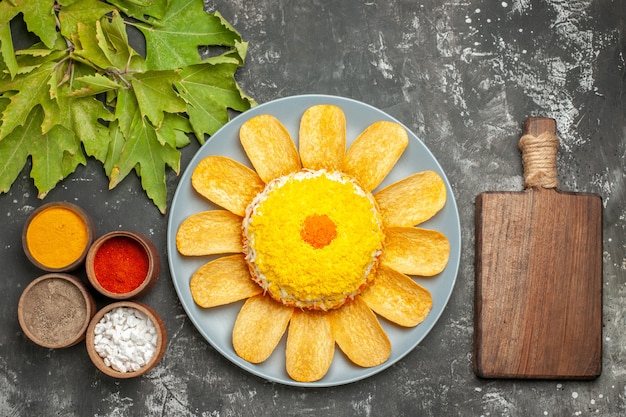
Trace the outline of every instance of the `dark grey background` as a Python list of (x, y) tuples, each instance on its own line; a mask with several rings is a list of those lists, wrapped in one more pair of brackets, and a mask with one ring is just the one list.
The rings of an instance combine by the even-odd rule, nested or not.
[[(0, 196), (0, 293), (0, 415), (7, 416), (295, 416), (626, 416), (626, 186), (625, 182), (626, 132), (626, 2), (619, 0), (412, 1), (287, 0), (209, 1), (206, 8), (220, 11), (250, 43), (247, 63), (237, 76), (243, 88), (260, 103), (293, 94), (320, 93), (350, 97), (378, 107), (400, 120), (421, 138), (438, 159), (452, 184), (460, 211), (463, 236), (462, 264), (450, 303), (435, 328), (419, 346), (396, 365), (371, 378), (345, 386), (317, 389), (304, 389), (272, 384), (238, 369), (205, 342), (187, 318), (176, 297), (165, 259), (167, 219), (146, 198), (137, 179), (131, 176), (110, 192), (102, 168), (92, 160), (63, 182), (41, 202), (26, 169), (8, 193)], [(599, 193), (604, 202), (604, 283), (603, 374), (595, 381), (515, 381), (478, 379), (472, 372), (474, 269), (474, 198), (485, 190), (522, 190), (521, 165), (517, 144), (523, 120), (531, 115), (556, 118), (561, 142), (558, 164), (561, 189)], [(40, 204), (63, 199), (84, 206), (94, 216), (99, 234), (116, 229), (132, 229), (150, 236), (163, 255), (161, 280), (144, 301), (154, 307), (164, 319), (170, 339), (163, 361), (144, 378), (114, 381), (92, 367), (83, 345), (61, 350), (42, 349), (25, 338), (17, 324), (16, 309), (21, 290), (42, 272), (30, 265), (22, 251), (20, 237), (25, 218)], [(183, 150), (183, 169), (198, 147), (194, 143)], [(167, 180), (170, 200), (179, 178), (170, 172)]]

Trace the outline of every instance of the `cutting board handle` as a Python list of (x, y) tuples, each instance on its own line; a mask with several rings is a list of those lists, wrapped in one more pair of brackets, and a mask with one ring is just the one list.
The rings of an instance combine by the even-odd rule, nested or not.
[(522, 153), (522, 157), (524, 169), (524, 188), (556, 188), (558, 184), (556, 165), (556, 159), (558, 144), (558, 138), (556, 135), (556, 122), (553, 118), (534, 117), (526, 119), (523, 125), (523, 134), (519, 142), (519, 147)]

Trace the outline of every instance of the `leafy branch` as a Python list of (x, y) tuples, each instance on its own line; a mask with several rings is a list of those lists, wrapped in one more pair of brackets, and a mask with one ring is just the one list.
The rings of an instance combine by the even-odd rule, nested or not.
[[(236, 70), (244, 64), (247, 46), (237, 31), (217, 12), (207, 14), (201, 0), (5, 0), (0, 2), (0, 193), (8, 192), (30, 157), (32, 165), (30, 172), (40, 199), (90, 157), (102, 162), (111, 190), (133, 170), (140, 178), (143, 190), (163, 214), (166, 210), (166, 172), (168, 167), (178, 173), (180, 169), (180, 149), (189, 144), (191, 134), (201, 143), (229, 120), (228, 110), (244, 111), (257, 104), (241, 90), (234, 77)], [(16, 49), (10, 24), (21, 15), (29, 31), (39, 40), (28, 48)], [(128, 42), (127, 27), (132, 25), (144, 35), (146, 51), (144, 57)], [(220, 47), (221, 54), (203, 59), (198, 50), (202, 47)]]

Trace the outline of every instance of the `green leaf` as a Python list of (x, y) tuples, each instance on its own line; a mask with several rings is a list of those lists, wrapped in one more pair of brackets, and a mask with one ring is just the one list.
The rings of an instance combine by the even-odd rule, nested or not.
[(58, 62), (68, 56), (67, 46), (62, 39), (58, 39), (51, 49), (41, 42), (38, 42), (33, 44), (27, 48), (23, 49), (15, 50), (15, 54), (17, 58), (19, 66), (41, 64), (45, 62)]
[[(33, 58), (31, 59), (36, 59), (46, 57), (50, 57), (49, 61), (59, 57), (65, 54), (56, 49), (50, 49), (46, 47), (42, 44), (37, 44), (25, 49), (14, 51), (17, 56), (25, 57), (28, 56)], [(24, 57), (20, 64), (24, 64)]]
[(40, 108), (36, 108), (29, 116), (27, 123), (18, 127), (0, 143), (0, 189), (3, 193), (8, 191), (12, 183), (24, 167), (29, 155), (32, 159), (32, 166), (30, 174), (38, 191), (38, 195), (41, 199), (62, 180), (75, 170), (78, 165), (86, 163), (79, 141), (75, 137), (73, 132), (61, 126), (57, 125), (46, 134), (41, 135), (40, 126), (43, 120), (43, 113)]
[[(96, 69), (105, 71), (113, 65), (101, 47), (98, 36), (99, 32), (102, 39), (105, 39), (101, 28), (100, 21), (96, 21), (93, 25), (80, 23), (77, 23), (77, 32), (71, 36), (75, 48), (71, 56), (84, 63), (90, 65)], [(106, 51), (109, 50), (105, 40), (103, 44)]]
[(126, 87), (124, 84), (113, 79), (108, 76), (103, 75), (99, 73), (74, 78), (75, 83), (73, 87), (78, 88), (69, 94), (75, 97), (79, 97), (90, 96), (106, 92), (111, 90), (115, 90)]
[(113, 114), (105, 108), (103, 104), (94, 97), (83, 97), (78, 99), (72, 100), (71, 113), (72, 127), (78, 138), (82, 142), (87, 155), (94, 157), (101, 162), (105, 162), (109, 151), (109, 144), (111, 140), (109, 134), (109, 130), (101, 121), (105, 122), (113, 120)]
[[(166, 113), (160, 128), (156, 131), (158, 140), (162, 144), (177, 148), (181, 148), (189, 144), (190, 142), (188, 134), (192, 132), (192, 128), (188, 119), (180, 115), (180, 114)], [(178, 170), (178, 167), (173, 169)]]
[(128, 70), (144, 70), (144, 63), (143, 59), (129, 44), (124, 21), (118, 12), (113, 12), (111, 18), (105, 18), (100, 21), (101, 25), (97, 26), (96, 34), (99, 46), (113, 66), (120, 72), (124, 72)]
[(19, 69), (18, 74), (27, 74), (38, 68), (45, 63), (51, 63), (56, 65), (68, 57), (68, 52), (63, 41), (59, 39), (52, 50), (41, 43), (37, 43), (25, 49), (18, 50), (15, 52)]
[(110, 179), (116, 163), (120, 158), (124, 145), (126, 141), (122, 132), (119, 128), (118, 120), (115, 120), (109, 124), (109, 135), (110, 141), (108, 145), (106, 160), (103, 165), (104, 165), (105, 172)]
[(79, 142), (74, 136), (71, 131), (59, 125), (57, 125), (46, 134), (39, 136), (35, 142), (31, 155), (32, 161), (31, 175), (38, 190), (38, 197), (42, 198), (62, 180), (74, 171), (79, 164), (85, 165), (86, 161)]
[[(24, 127), (17, 130), (0, 142), (0, 193), (8, 192), (11, 186), (22, 170), (27, 160), (29, 153), (30, 136), (27, 132), (32, 129), (38, 129), (37, 121), (30, 119), (28, 124)], [(3, 108), (8, 104), (8, 100), (2, 99), (0, 102)]]
[[(178, 174), (180, 167), (180, 148), (188, 145), (193, 132), (202, 141), (229, 120), (229, 110), (245, 111), (256, 103), (241, 90), (234, 79), (235, 72), (244, 62), (248, 47), (233, 27), (218, 13), (206, 13), (200, 0), (0, 0), (0, 193), (8, 191), (30, 157), (33, 163), (30, 173), (42, 198), (60, 181), (85, 162), (85, 154), (101, 162), (108, 177), (110, 187), (116, 187), (131, 171), (137, 174), (147, 195), (161, 211), (165, 213), (167, 197), (166, 172), (170, 169)], [(10, 27), (12, 20), (24, 18), (27, 30), (39, 38), (39, 42), (23, 50), (15, 50)], [(130, 45), (127, 33), (128, 25), (139, 27), (146, 37), (147, 61)], [(225, 52), (202, 59), (205, 49), (213, 47)]]
[(242, 65), (245, 61), (245, 58), (247, 54), (248, 44), (248, 42), (244, 42), (236, 41), (235, 44), (235, 48), (240, 58), (240, 62)]
[(23, 2), (21, 9), (24, 21), (27, 26), (29, 31), (37, 35), (40, 39), (47, 47), (52, 48), (57, 40), (56, 21), (54, 10), (54, 0), (28, 0)]
[(84, 22), (94, 22), (98, 20), (103, 16), (115, 10), (115, 8), (99, 0), (79, 0), (69, 5), (61, 8), (58, 14), (60, 25), (60, 32), (64, 37), (69, 38), (74, 34), (78, 32), (78, 25)]
[(31, 110), (39, 105), (43, 107), (45, 113), (50, 117), (54, 114), (58, 114), (56, 103), (53, 102), (50, 96), (50, 87), (49, 82), (55, 70), (53, 63), (44, 63), (37, 69), (26, 76), (22, 74), (13, 80), (8, 82), (4, 82), (0, 84), (0, 92), (11, 91), (17, 91), (17, 93), (11, 97), (11, 102), (4, 111), (2, 117), (2, 125), (0, 125), (0, 140), (13, 131), (16, 127), (24, 124)]
[(145, 21), (149, 18), (161, 19), (165, 14), (170, 2), (169, 0), (108, 0), (108, 2), (116, 6), (126, 14), (139, 20)]
[(180, 75), (175, 71), (148, 71), (136, 74), (131, 78), (131, 82), (141, 113), (142, 117), (146, 116), (155, 127), (159, 127), (163, 119), (164, 112), (175, 113), (186, 111), (186, 104), (178, 95), (174, 89), (174, 84), (180, 80)]
[(8, 25), (11, 20), (21, 12), (21, 9), (28, 0), (20, 0), (15, 2), (7, 1), (0, 1), (0, 26)]
[(188, 103), (187, 112), (196, 137), (203, 144), (205, 135), (212, 135), (225, 123), (229, 120), (228, 108), (240, 111), (246, 111), (253, 104), (250, 99), (242, 95), (233, 76), (237, 66), (233, 64), (221, 64), (215, 65), (201, 64), (188, 67), (181, 72), (182, 80), (177, 86), (181, 96)]
[(154, 127), (136, 112), (133, 116), (131, 135), (127, 138), (118, 160), (111, 171), (109, 187), (113, 188), (123, 180), (131, 170), (137, 169), (141, 177), (142, 187), (162, 213), (165, 213), (167, 197), (166, 176), (165, 169), (167, 165), (178, 170), (180, 158), (180, 153), (173, 147), (161, 144), (158, 139)]
[(131, 90), (127, 89), (118, 90), (115, 111), (115, 117), (119, 124), (119, 128), (124, 136), (128, 137), (131, 133), (131, 128), (135, 115), (139, 110), (139, 106), (136, 97)]
[(239, 34), (225, 27), (218, 16), (204, 12), (202, 0), (173, 0), (165, 16), (152, 26), (142, 25), (137, 25), (146, 38), (146, 62), (149, 69), (176, 69), (202, 62), (197, 47), (211, 45), (234, 46), (236, 40), (241, 40)]
[(18, 72), (18, 66), (13, 45), (11, 30), (9, 24), (4, 25), (0, 26), (0, 52), (3, 61), (12, 79)]

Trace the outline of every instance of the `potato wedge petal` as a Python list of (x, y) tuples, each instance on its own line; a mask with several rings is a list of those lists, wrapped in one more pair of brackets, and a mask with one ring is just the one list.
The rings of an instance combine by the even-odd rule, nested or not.
[(252, 281), (243, 253), (219, 258), (209, 262), (200, 267), (192, 276), (190, 282), (190, 290), (192, 297), (197, 305), (203, 308), (207, 308), (224, 305), (251, 297), (262, 293), (262, 288)]
[(321, 104), (308, 108), (304, 113), (301, 119), (299, 131), (299, 150), (303, 167), (315, 170), (325, 169), (329, 171), (341, 170), (346, 149), (346, 120), (342, 109), (334, 105)]
[(251, 169), (233, 159), (222, 156), (212, 155), (201, 160), (192, 172), (191, 181), (193, 188), (200, 194), (212, 202), (241, 217), (245, 216), (245, 209), (256, 195), (264, 189), (265, 185), (259, 176)]
[(187, 256), (202, 256), (214, 254), (239, 253), (243, 252), (242, 235), (242, 218), (226, 210), (211, 210), (193, 214), (184, 220), (180, 225), (177, 231), (176, 238), (176, 245), (180, 254)]
[(380, 121), (374, 123), (364, 130), (353, 142), (346, 153), (343, 171), (357, 179), (362, 187), (368, 191), (374, 190), (390, 172), (408, 145), (408, 135), (405, 129), (397, 123), (386, 121)]
[(347, 357), (357, 365), (364, 367), (370, 367), (382, 364), (389, 358), (391, 351), (391, 345), (387, 336), (374, 313), (358, 295), (357, 297), (340, 308), (329, 313), (329, 317), (333, 334), (337, 344)]
[(301, 168), (301, 164), (297, 149), (288, 131), (278, 119), (272, 115), (264, 114), (252, 118), (243, 123), (240, 129), (240, 141), (247, 155), (258, 174), (265, 183), (284, 175), (297, 171)]
[(310, 382), (319, 380), (326, 374), (333, 360), (335, 348), (335, 343), (331, 328), (330, 323), (325, 313), (321, 312), (295, 309), (289, 325), (286, 347), (286, 370), (291, 378), (300, 382)]
[(293, 308), (285, 306), (261, 294), (248, 299), (244, 304), (236, 319), (232, 335), (233, 348), (241, 358), (252, 363), (260, 363), (266, 360), (273, 352), (285, 332), (293, 313)]
[(417, 225), (429, 219), (442, 209), (446, 201), (446, 187), (442, 178), (435, 171), (425, 171), (411, 175), (388, 186), (377, 192), (374, 196), (378, 203), (384, 226), (396, 226), (409, 227)]
[(429, 291), (404, 274), (391, 269), (381, 264), (376, 271), (376, 277), (373, 285), (369, 285), (361, 294), (363, 301), (377, 314), (401, 326), (414, 327), (423, 321), (428, 315), (432, 308), (432, 297)]
[(448, 262), (450, 251), (449, 242), (445, 235), (437, 231), (414, 227), (392, 227), (384, 229), (386, 234), (384, 254), (381, 259), (381, 263), (397, 271), (408, 275), (433, 276), (443, 271)]

